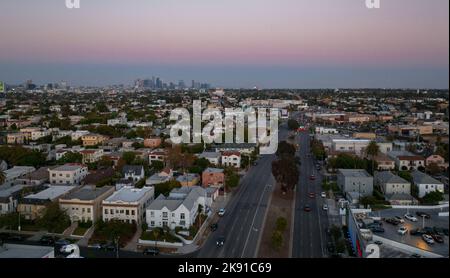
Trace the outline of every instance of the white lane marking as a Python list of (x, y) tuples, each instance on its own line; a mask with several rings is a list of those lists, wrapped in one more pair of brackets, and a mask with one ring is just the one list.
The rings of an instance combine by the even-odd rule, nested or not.
[(254, 225), (254, 223), (256, 219), (257, 214), (259, 210), (260, 205), (264, 196), (265, 192), (268, 187), (267, 184), (264, 188), (257, 206), (252, 222), (250, 228), (248, 232), (247, 238), (245, 242), (244, 247), (242, 252), (241, 257), (242, 258), (245, 252), (246, 248), (247, 245), (249, 240), (252, 229)]

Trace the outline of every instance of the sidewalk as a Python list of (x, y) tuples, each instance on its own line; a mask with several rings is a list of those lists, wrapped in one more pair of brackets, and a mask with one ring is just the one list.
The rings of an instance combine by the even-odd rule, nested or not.
[(142, 232), (142, 229), (140, 225), (138, 225), (137, 230), (133, 237), (130, 241), (123, 249), (123, 250), (136, 252), (138, 251), (137, 247), (138, 245), (138, 241), (141, 236)]
[(86, 233), (83, 238), (78, 241), (77, 244), (80, 246), (87, 247), (88, 245), (89, 239), (91, 238), (93, 234), (95, 229), (93, 225)]

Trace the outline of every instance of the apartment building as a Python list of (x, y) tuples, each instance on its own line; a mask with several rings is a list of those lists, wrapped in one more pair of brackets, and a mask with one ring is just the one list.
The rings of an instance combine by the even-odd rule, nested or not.
[(120, 189), (104, 200), (102, 202), (102, 209), (103, 213), (102, 217), (104, 221), (117, 220), (129, 223), (135, 223), (140, 226), (145, 216), (145, 213), (147, 208), (154, 198), (154, 187), (144, 187), (140, 189), (128, 186), (125, 186)]
[(418, 197), (421, 198), (425, 196), (427, 194), (431, 192), (438, 191), (444, 193), (444, 185), (443, 183), (424, 173), (416, 170), (411, 173), (411, 175), (413, 180), (413, 184), (418, 187)]
[(175, 227), (181, 227), (187, 229), (194, 224), (196, 218), (199, 212), (199, 204), (205, 209), (207, 206), (207, 193), (205, 189), (198, 186), (192, 187), (184, 187), (172, 190), (168, 197), (166, 197), (162, 194), (157, 197), (150, 205), (147, 209), (146, 220), (149, 228), (162, 227), (168, 227), (171, 229), (175, 229)]
[(83, 146), (96, 146), (101, 144), (108, 139), (107, 137), (99, 134), (88, 133), (90, 134), (88, 134), (81, 136), (81, 139), (83, 143)]
[(373, 192), (373, 177), (368, 174), (366, 170), (360, 169), (338, 169), (337, 178), (337, 185), (341, 188), (343, 192), (347, 193), (352, 192), (360, 194), (362, 196), (371, 196)]
[(96, 162), (100, 160), (104, 154), (104, 153), (103, 149), (88, 149), (80, 151), (80, 153), (82, 156), (82, 163), (92, 163)]
[(208, 168), (203, 171), (202, 176), (202, 185), (205, 187), (211, 187), (211, 186), (215, 187), (219, 187), (219, 188), (223, 186), (225, 182), (225, 178), (224, 171), (223, 169), (215, 168)]
[(49, 185), (46, 189), (34, 194), (27, 195), (21, 200), (19, 202), (17, 210), (28, 220), (34, 220), (42, 216), (42, 212), (49, 203), (57, 201), (62, 197), (76, 189), (76, 186), (56, 185)]
[(88, 173), (88, 169), (86, 165), (75, 163), (69, 163), (49, 170), (49, 176), (51, 184), (80, 184), (82, 180), (86, 177)]
[(240, 152), (234, 151), (223, 151), (221, 157), (223, 166), (229, 166), (237, 168), (240, 168), (241, 162), (241, 156)]
[(88, 185), (80, 188), (74, 191), (59, 199), (59, 202), (61, 209), (66, 211), (72, 222), (84, 222), (91, 221), (94, 223), (99, 219), (101, 219), (102, 209), (102, 201), (114, 193), (115, 189), (113, 186), (106, 186), (97, 188), (95, 185)]

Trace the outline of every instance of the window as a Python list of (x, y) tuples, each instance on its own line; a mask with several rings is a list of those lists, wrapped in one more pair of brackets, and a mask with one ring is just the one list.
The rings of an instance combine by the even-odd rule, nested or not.
[(150, 226), (155, 226), (155, 222), (153, 221), (151, 221), (150, 224)]
[(180, 214), (180, 219), (184, 220), (185, 218), (185, 214), (183, 213)]
[(154, 211), (151, 211), (150, 214), (151, 217), (154, 217), (155, 215)]
[(135, 210), (131, 210), (131, 215), (135, 216), (133, 215), (135, 215)]
[(89, 208), (87, 208), (87, 213), (91, 213), (91, 209)]
[(85, 208), (82, 208), (82, 213), (85, 213)]
[(168, 213), (167, 212), (163, 212), (163, 217), (166, 218), (168, 217)]
[(130, 213), (128, 209), (126, 211), (126, 215), (129, 215)]
[(104, 212), (106, 214), (108, 214), (108, 209), (105, 209)]

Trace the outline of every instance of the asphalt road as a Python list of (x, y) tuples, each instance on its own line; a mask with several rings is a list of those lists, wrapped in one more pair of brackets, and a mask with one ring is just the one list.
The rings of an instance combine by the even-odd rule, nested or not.
[[(257, 254), (259, 239), (262, 233), (264, 219), (268, 206), (269, 198), (274, 188), (275, 181), (271, 173), (271, 163), (277, 157), (273, 154), (271, 155), (262, 155), (257, 165), (252, 167), (242, 180), (241, 184), (228, 204), (226, 208), (226, 214), (218, 221), (218, 229), (211, 234), (196, 256), (203, 258), (255, 258)], [(279, 141), (285, 140), (288, 134), (287, 125), (284, 123), (279, 126)], [(216, 247), (216, 241), (222, 235), (225, 239), (224, 247)]]
[[(310, 138), (308, 132), (302, 132), (299, 136), (299, 142), (300, 146), (299, 151), (301, 162), (299, 181), (296, 191), (296, 198), (294, 224), (294, 231), (292, 256), (296, 258), (318, 258), (327, 257), (326, 252), (326, 231), (328, 227), (328, 219), (327, 212), (322, 209), (324, 202), (320, 195), (321, 190), (322, 177), (315, 167), (313, 158), (308, 156), (310, 152)], [(310, 205), (311, 212), (304, 212), (304, 205)], [(314, 191), (316, 198), (310, 198), (308, 194)], [(316, 180), (310, 180), (310, 175), (315, 175)]]

